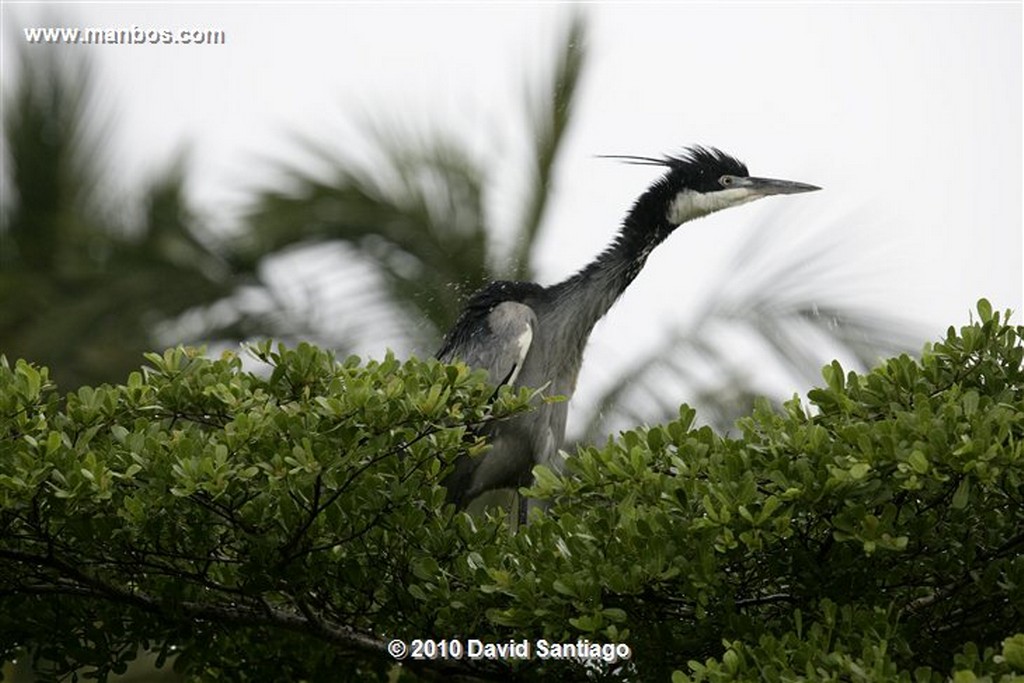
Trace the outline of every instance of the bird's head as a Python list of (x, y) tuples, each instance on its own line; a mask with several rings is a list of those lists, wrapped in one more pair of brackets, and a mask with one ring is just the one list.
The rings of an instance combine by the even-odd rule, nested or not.
[(669, 171), (648, 191), (648, 196), (656, 197), (665, 213), (664, 218), (672, 227), (719, 210), (743, 204), (766, 196), (807, 192), (822, 189), (816, 186), (798, 182), (750, 176), (746, 165), (737, 159), (715, 148), (695, 146), (689, 148), (681, 155), (658, 158), (627, 156), (613, 156), (631, 163), (664, 167)]

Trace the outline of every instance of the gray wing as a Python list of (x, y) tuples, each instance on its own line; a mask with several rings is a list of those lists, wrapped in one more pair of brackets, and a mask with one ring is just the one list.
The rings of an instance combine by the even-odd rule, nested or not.
[(438, 354), (438, 359), (444, 362), (459, 360), (474, 368), (487, 369), (492, 383), (498, 386), (515, 382), (532, 344), (537, 326), (537, 317), (532, 308), (522, 303), (506, 301), (495, 305), (486, 315), (484, 320), (462, 321), (461, 329), (454, 330), (448, 341)]

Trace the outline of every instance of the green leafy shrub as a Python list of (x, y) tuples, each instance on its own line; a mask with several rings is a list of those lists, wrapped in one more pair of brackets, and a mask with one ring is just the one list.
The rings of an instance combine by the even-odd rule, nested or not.
[(444, 491), (437, 486), (441, 471), (457, 453), (479, 451), (482, 444), (467, 436), (470, 427), (523, 409), (529, 396), (504, 393), (494, 401), (481, 373), (414, 360), (401, 364), (392, 357), (362, 366), (354, 357), (342, 363), (308, 345), (274, 351), (266, 343), (255, 352), (274, 369), (265, 379), (243, 371), (240, 359), (230, 354), (217, 361), (181, 348), (147, 356), (151, 366), (121, 386), (85, 387), (61, 399), (48, 382), (46, 372), (22, 362), (0, 367), (0, 645), (30, 644), (55, 672), (86, 665), (117, 672), (141, 643), (176, 654), (183, 670), (246, 667), (272, 678), (312, 675), (338, 665), (348, 650), (376, 652), (384, 646), (367, 635), (428, 628), (432, 622), (417, 607), (421, 583), (438, 592), (437, 566), (469, 546), (485, 546), (498, 532), (501, 520), (475, 520), (443, 510)]
[[(141, 646), (175, 658), (176, 668), (201, 680), (331, 680), (435, 677), (738, 681), (747, 680), (972, 681), (1024, 675), (1024, 332), (981, 301), (978, 320), (925, 349), (921, 359), (893, 358), (866, 375), (845, 373), (836, 362), (824, 369), (825, 386), (777, 410), (761, 403), (732, 439), (693, 425), (695, 412), (684, 406), (673, 423), (629, 431), (600, 448), (590, 446), (571, 456), (562, 477), (539, 467), (532, 493), (553, 506), (513, 532), (502, 515), (470, 516), (447, 507), (439, 483), (455, 456), (487, 447), (472, 435), (472, 426), (529, 409), (531, 393), (492, 392), (481, 374), (428, 361), (335, 362), (330, 355), (305, 345), (292, 350), (262, 345), (254, 353), (274, 368), (268, 378), (245, 372), (234, 355), (214, 361), (181, 349), (147, 357), (151, 366), (118, 387), (85, 388), (61, 398), (40, 368), (0, 361), (0, 655), (29, 647), (40, 670), (53, 676), (82, 667), (100, 677), (122, 670)], [(390, 638), (627, 643), (633, 657), (618, 661), (409, 659), (398, 669), (384, 648)]]
[[(905, 356), (891, 359), (867, 375), (845, 374), (835, 361), (823, 371), (827, 386), (809, 392), (813, 411), (794, 398), (778, 413), (764, 403), (740, 423), (741, 439), (721, 438), (707, 429), (692, 430), (693, 412), (684, 407), (677, 422), (627, 433), (604, 449), (588, 448), (569, 461), (568, 478), (542, 477), (536, 492), (555, 500), (555, 514), (531, 526), (529, 535), (562, 537), (569, 552), (552, 552), (542, 560), (577, 599), (576, 627), (608, 637), (621, 636), (624, 625), (642, 660), (661, 671), (678, 667), (674, 680), (929, 680), (959, 670), (981, 675), (1024, 671), (1005, 650), (1019, 652), (1021, 638), (1003, 640), (1024, 629), (1024, 328), (1010, 326), (983, 301), (979, 303), (980, 321), (925, 349), (920, 362)], [(501, 615), (524, 627), (540, 623), (517, 604)], [(994, 649), (981, 658), (973, 648), (954, 658), (970, 641)], [(624, 610), (617, 620), (601, 612), (610, 606)]]

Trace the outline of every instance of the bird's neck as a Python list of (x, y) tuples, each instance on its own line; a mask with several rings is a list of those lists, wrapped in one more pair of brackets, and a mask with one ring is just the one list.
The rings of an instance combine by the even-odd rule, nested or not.
[(577, 273), (555, 287), (557, 297), (566, 299), (566, 332), (579, 332), (581, 344), (585, 344), (592, 328), (607, 312), (643, 268), (651, 251), (669, 236), (677, 226), (669, 222), (668, 213), (669, 201), (661, 187), (655, 186), (639, 198), (626, 218), (620, 231), (608, 247), (594, 260)]

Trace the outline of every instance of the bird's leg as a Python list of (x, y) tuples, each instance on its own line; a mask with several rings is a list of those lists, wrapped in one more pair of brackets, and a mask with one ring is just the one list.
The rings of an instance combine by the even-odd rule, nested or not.
[(517, 490), (516, 494), (517, 502), (517, 530), (527, 524), (528, 502), (529, 502), (527, 497)]
[(528, 520), (528, 514), (530, 507), (530, 499), (521, 492), (522, 488), (531, 486), (534, 482), (532, 471), (528, 471), (519, 475), (519, 480), (515, 488), (516, 498), (517, 520), (517, 531), (526, 525)]

